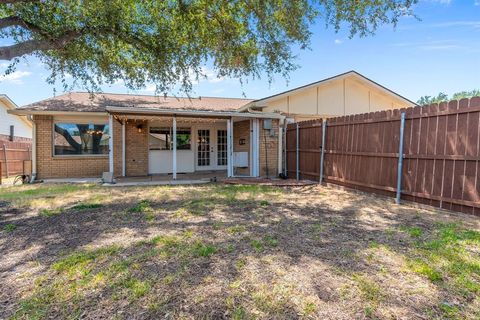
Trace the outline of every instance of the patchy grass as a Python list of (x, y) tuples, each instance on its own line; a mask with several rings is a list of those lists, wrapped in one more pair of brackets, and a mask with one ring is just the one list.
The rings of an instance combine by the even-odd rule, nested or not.
[[(0, 232), (0, 285), (8, 290), (0, 292), (0, 301), (7, 301), (0, 309), (0, 318), (13, 319), (88, 318), (170, 318), (289, 319), (294, 318), (317, 319), (337, 318), (350, 319), (368, 318), (373, 319), (480, 319), (480, 241), (478, 217), (392, 205), (392, 201), (363, 194), (316, 186), (287, 189), (259, 186), (242, 186), (210, 184), (201, 186), (175, 186), (112, 188), (72, 185), (36, 185), (1, 188), (0, 197), (9, 204), (0, 208), (0, 222), (4, 232)], [(61, 213), (61, 219), (53, 218)]]
[(431, 282), (441, 282), (469, 299), (480, 294), (480, 258), (477, 251), (480, 246), (480, 232), (473, 230), (464, 229), (456, 223), (450, 224), (437, 224), (429, 238), (424, 241), (418, 243), (413, 250), (413, 257), (410, 261), (409, 267), (415, 272), (427, 277)]
[(74, 210), (78, 210), (80, 211), (82, 210), (97, 209), (102, 207), (102, 204), (96, 203), (81, 203), (74, 206), (70, 208)]
[(414, 226), (402, 226), (401, 225), (400, 230), (407, 233), (410, 237), (414, 238), (418, 238), (422, 236), (423, 232), (423, 231), (420, 227)]
[(58, 215), (59, 215), (64, 211), (60, 208), (56, 208), (58, 209), (41, 209), (39, 213), (41, 216), (46, 217), (52, 217)]
[(15, 224), (9, 223), (10, 224), (6, 224), (3, 229), (5, 230), (3, 231), (10, 232), (11, 232), (15, 230), (16, 229), (16, 225)]

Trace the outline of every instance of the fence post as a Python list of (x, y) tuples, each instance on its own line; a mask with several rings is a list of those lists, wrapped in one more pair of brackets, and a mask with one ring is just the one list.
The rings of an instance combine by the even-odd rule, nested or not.
[(299, 180), (299, 124), (297, 121), (296, 126), (296, 180)]
[(402, 181), (403, 163), (404, 153), (403, 155), (404, 149), (404, 138), (405, 116), (405, 112), (401, 112), (400, 129), (399, 150), (398, 166), (397, 179), (396, 201), (397, 204), (400, 204), (401, 196)]
[(319, 183), (321, 184), (323, 180), (324, 168), (324, 161), (325, 151), (326, 137), (326, 133), (327, 121), (324, 119), (323, 118), (322, 125), (322, 136), (320, 160), (320, 164)]
[(9, 178), (8, 164), (8, 160), (7, 155), (6, 145), (5, 144), (3, 145), (4, 153), (5, 165), (6, 173), (6, 177)]

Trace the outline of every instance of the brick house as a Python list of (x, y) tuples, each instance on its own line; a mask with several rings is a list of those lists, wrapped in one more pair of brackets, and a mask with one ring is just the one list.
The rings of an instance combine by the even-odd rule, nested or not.
[(33, 171), (36, 179), (83, 177), (100, 177), (105, 172), (112, 172), (115, 177), (139, 177), (155, 175), (170, 175), (172, 179), (181, 178), (181, 173), (218, 172), (230, 177), (237, 176), (277, 176), (281, 169), (281, 150), (282, 140), (281, 125), (285, 117), (277, 113), (241, 112), (237, 110), (252, 100), (244, 99), (218, 98), (205, 97), (197, 98), (183, 98), (117, 94), (92, 94), (81, 92), (73, 92), (45, 100), (14, 110), (9, 113), (32, 116), (34, 127)]
[(36, 179), (76, 177), (99, 177), (104, 172), (112, 172), (114, 177), (136, 177), (160, 175), (171, 175), (174, 180), (182, 173), (220, 172), (229, 177), (244, 176), (258, 177), (263, 176), (276, 177), (285, 166), (285, 151), (283, 127), (288, 122), (355, 114), (414, 106), (415, 103), (354, 71), (341, 74), (264, 98), (256, 100), (206, 97), (196, 98), (184, 98), (118, 94), (94, 94), (74, 92), (38, 102), (9, 112), (13, 114), (31, 116), (34, 122), (33, 172)]

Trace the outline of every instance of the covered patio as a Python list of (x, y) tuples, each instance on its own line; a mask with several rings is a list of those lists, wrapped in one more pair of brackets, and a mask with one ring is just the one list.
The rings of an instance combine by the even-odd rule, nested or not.
[[(262, 175), (260, 162), (263, 158), (268, 159), (267, 153), (274, 152), (276, 160), (281, 158), (281, 148), (276, 147), (282, 145), (282, 129), (278, 122), (285, 117), (279, 114), (193, 110), (168, 110), (131, 107), (111, 107), (106, 108), (109, 115), (109, 127), (112, 128), (109, 143), (109, 170), (118, 183), (150, 182), (157, 183), (164, 181), (209, 181), (237, 177), (258, 177)], [(270, 176), (276, 176), (281, 170), (281, 159), (268, 171), (268, 161), (263, 164)], [(274, 141), (275, 150), (270, 150), (272, 144), (266, 145), (267, 137), (269, 141)], [(271, 124), (275, 121), (276, 125)]]

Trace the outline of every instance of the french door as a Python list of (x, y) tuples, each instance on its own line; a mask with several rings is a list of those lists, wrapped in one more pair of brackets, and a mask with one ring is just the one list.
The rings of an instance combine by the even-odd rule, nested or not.
[(208, 127), (210, 128), (197, 128), (196, 163), (196, 170), (222, 170), (227, 168), (227, 131), (222, 128)]

